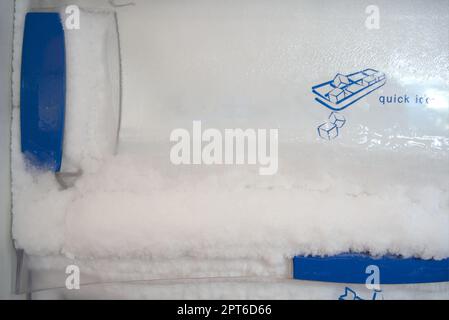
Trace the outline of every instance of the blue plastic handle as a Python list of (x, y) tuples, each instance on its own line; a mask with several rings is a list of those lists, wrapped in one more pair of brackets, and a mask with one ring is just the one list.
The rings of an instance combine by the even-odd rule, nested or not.
[(26, 14), (22, 53), (21, 78), (20, 107), (21, 137), (21, 149), (28, 160), (36, 167), (57, 172), (61, 168), (63, 145), (66, 86), (65, 36), (59, 13), (33, 13)]
[(364, 284), (368, 276), (367, 267), (373, 265), (379, 267), (380, 284), (402, 284), (421, 283), (444, 282), (449, 281), (449, 258), (438, 260), (431, 259), (427, 260), (416, 258), (403, 258), (395, 256), (385, 256), (377, 258), (364, 254), (340, 254), (340, 255), (320, 257), (316, 256), (298, 256), (293, 258), (293, 278), (300, 280), (322, 281), (327, 282), (350, 283), (359, 283)]

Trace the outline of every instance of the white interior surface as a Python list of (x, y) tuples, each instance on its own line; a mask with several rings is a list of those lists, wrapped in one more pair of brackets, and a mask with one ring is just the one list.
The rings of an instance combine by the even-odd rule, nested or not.
[[(14, 234), (16, 244), (34, 257), (34, 268), (54, 272), (57, 280), (64, 275), (64, 266), (71, 261), (81, 265), (84, 272), (98, 281), (199, 276), (237, 276), (285, 278), (289, 276), (288, 259), (295, 254), (334, 254), (351, 250), (378, 254), (391, 253), (437, 259), (449, 256), (449, 214), (448, 35), (449, 11), (447, 1), (435, 1), (431, 7), (424, 1), (381, 2), (381, 29), (376, 31), (364, 29), (366, 2), (302, 2), (204, 1), (179, 1), (134, 1), (135, 5), (117, 8), (122, 48), (123, 76), (123, 118), (119, 152), (115, 157), (94, 147), (115, 141), (115, 136), (96, 131), (99, 119), (105, 119), (115, 110), (110, 101), (110, 67), (105, 62), (112, 52), (102, 29), (110, 25), (103, 13), (82, 13), (81, 30), (66, 32), (68, 55), (68, 109), (67, 127), (81, 131), (81, 136), (70, 130), (65, 155), (85, 172), (72, 189), (61, 191), (53, 176), (26, 170), (18, 148), (18, 109), (15, 110), (13, 126)], [(279, 172), (273, 176), (258, 176), (256, 166), (174, 166), (169, 160), (171, 129), (191, 127), (193, 120), (201, 120), (207, 128), (276, 128), (280, 129)], [(328, 110), (314, 102), (311, 87), (332, 78), (337, 72), (350, 73), (366, 68), (375, 68), (387, 74), (387, 85), (345, 112), (348, 122), (341, 137), (330, 142), (319, 140), (315, 127), (330, 114)], [(428, 107), (413, 105), (379, 105), (378, 95), (432, 93), (438, 100)], [(15, 40), (17, 72), (21, 37), (19, 30)], [(434, 288), (437, 296), (448, 296), (447, 287)], [(16, 26), (20, 30), (24, 13), (19, 11)], [(18, 72), (14, 77), (17, 100)]]
[[(54, 289), (35, 293), (34, 298), (39, 299), (163, 299), (294, 299), (317, 299), (336, 300), (344, 291), (345, 285), (280, 279), (262, 279), (198, 279), (179, 281), (153, 281), (116, 284), (106, 283), (83, 287), (79, 290)], [(413, 285), (383, 286), (383, 292), (379, 293), (376, 299), (419, 299), (423, 300), (447, 298), (448, 285), (444, 284), (421, 284)], [(372, 299), (373, 292), (363, 285), (349, 285), (363, 299)]]

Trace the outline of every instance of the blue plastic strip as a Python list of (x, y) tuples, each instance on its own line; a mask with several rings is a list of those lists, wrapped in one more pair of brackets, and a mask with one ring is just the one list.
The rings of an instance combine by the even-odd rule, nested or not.
[(368, 276), (367, 267), (373, 265), (379, 267), (380, 284), (402, 284), (421, 283), (444, 282), (449, 281), (449, 258), (438, 260), (425, 260), (417, 258), (403, 258), (395, 256), (385, 256), (378, 258), (363, 254), (342, 254), (338, 255), (324, 257), (312, 256), (298, 256), (293, 258), (293, 278), (300, 280), (346, 283), (359, 283), (364, 284)]
[(21, 148), (26, 157), (34, 166), (56, 172), (60, 170), (62, 160), (66, 86), (65, 37), (59, 13), (40, 13), (28, 13), (26, 17), (22, 53), (20, 107), (21, 135)]

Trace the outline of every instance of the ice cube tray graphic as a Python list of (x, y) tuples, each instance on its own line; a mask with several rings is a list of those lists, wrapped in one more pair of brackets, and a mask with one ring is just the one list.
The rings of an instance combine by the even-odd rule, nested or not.
[(375, 90), (383, 86), (386, 82), (385, 74), (373, 69), (365, 69), (365, 70), (345, 75), (338, 73), (332, 80), (313, 86), (312, 91), (316, 96), (315, 100), (330, 109), (336, 111), (342, 110), (346, 108)]

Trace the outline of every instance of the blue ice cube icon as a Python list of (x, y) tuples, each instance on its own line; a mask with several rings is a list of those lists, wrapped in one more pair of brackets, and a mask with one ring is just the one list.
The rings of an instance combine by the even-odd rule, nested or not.
[(362, 83), (362, 79), (367, 76), (362, 72), (357, 72), (359, 73), (355, 73), (350, 76), (348, 76), (348, 80), (349, 79), (351, 83), (357, 84), (361, 84)]
[(339, 129), (343, 127), (345, 125), (346, 121), (345, 117), (339, 113), (335, 112), (332, 112), (329, 116), (329, 122), (336, 125)]
[(318, 131), (318, 135), (322, 138), (326, 140), (331, 140), (335, 138), (339, 135), (340, 129), (344, 126), (346, 122), (346, 118), (341, 114), (337, 112), (331, 112), (331, 113), (328, 118), (328, 121), (319, 125), (317, 129)]
[(328, 93), (329, 99), (331, 101), (335, 103), (337, 103), (345, 98), (346, 94), (345, 91), (339, 88), (336, 88), (334, 89)]
[(350, 81), (347, 76), (343, 75), (338, 73), (334, 78), (332, 82), (333, 85), (337, 88), (341, 88), (346, 86), (350, 84)]
[(377, 80), (375, 76), (376, 75), (371, 75), (369, 76), (368, 76), (364, 78), (363, 78), (362, 82), (364, 86), (369, 86), (375, 83)]
[(385, 74), (374, 69), (366, 69), (346, 75), (337, 73), (332, 80), (313, 86), (312, 91), (315, 96), (315, 100), (326, 107), (334, 111), (339, 111), (344, 109), (361, 99), (375, 90), (383, 86), (386, 82), (386, 78)]
[(317, 127), (318, 133), (320, 137), (324, 139), (329, 140), (336, 138), (338, 135), (339, 134), (337, 125), (330, 122), (326, 122)]

